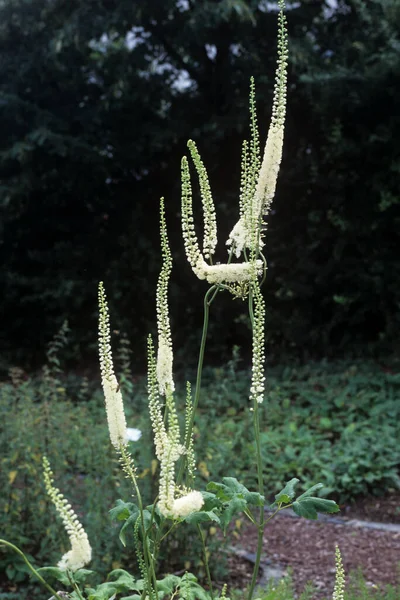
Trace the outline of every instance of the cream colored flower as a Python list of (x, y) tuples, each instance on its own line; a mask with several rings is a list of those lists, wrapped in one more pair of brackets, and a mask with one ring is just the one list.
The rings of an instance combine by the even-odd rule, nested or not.
[[(226, 243), (232, 247), (238, 258), (245, 248), (257, 252), (263, 245), (259, 232), (261, 227), (267, 224), (262, 220), (268, 213), (275, 194), (278, 175), (282, 158), (286, 105), (287, 73), (287, 60), (288, 56), (286, 18), (284, 14), (284, 0), (279, 0), (279, 6), (278, 59), (275, 82), (272, 115), (263, 157), (261, 168), (259, 168), (258, 148), (258, 134), (254, 122), (256, 118), (254, 101), (254, 90), (251, 91), (252, 144), (244, 146), (242, 158), (242, 171), (240, 213), (240, 218), (233, 228)], [(249, 148), (256, 146), (253, 156), (249, 156)]]
[(172, 506), (172, 513), (173, 517), (178, 518), (183, 518), (194, 512), (200, 511), (204, 504), (204, 500), (202, 494), (198, 491), (191, 491), (186, 495), (182, 497), (175, 499)]
[(126, 422), (121, 391), (120, 392), (118, 381), (113, 373), (109, 378), (103, 377), (102, 382), (103, 390), (105, 399), (106, 413), (110, 439), (113, 446), (119, 451), (121, 445), (126, 445), (127, 441)]
[(262, 272), (263, 264), (261, 260), (257, 260), (255, 266), (250, 262), (224, 264), (208, 265), (204, 260), (200, 260), (196, 266), (196, 273), (200, 279), (206, 279), (210, 284), (223, 283), (242, 283), (254, 280), (258, 273)]
[(114, 447), (118, 450), (127, 443), (126, 422), (121, 391), (117, 380), (114, 373), (110, 340), (110, 328), (108, 308), (103, 282), (99, 282), (99, 351), (101, 374), (102, 385), (104, 393), (107, 418), (110, 440)]
[(160, 199), (160, 226), (162, 261), (162, 267), (160, 271), (157, 287), (156, 301), (158, 338), (157, 365), (156, 371), (160, 394), (164, 395), (175, 390), (173, 378), (173, 354), (168, 302), (168, 291), (169, 283), (172, 267), (172, 257), (169, 245), (165, 216), (165, 211), (164, 198)]
[(57, 566), (62, 569), (68, 569), (72, 571), (75, 571), (82, 568), (90, 562), (92, 553), (88, 538), (85, 532), (83, 530), (75, 534), (70, 535), (71, 550), (66, 553), (58, 563)]
[(43, 456), (43, 473), (46, 490), (55, 507), (62, 520), (65, 529), (69, 537), (71, 546), (71, 550), (66, 553), (58, 563), (58, 567), (64, 569), (69, 569), (74, 571), (84, 567), (91, 561), (92, 552), (87, 535), (84, 530), (75, 513), (68, 502), (58, 488), (54, 487), (53, 482), (54, 480), (48, 459)]
[(332, 600), (344, 600), (345, 580), (345, 575), (343, 566), (342, 559), (339, 547), (336, 544), (335, 555), (335, 562), (336, 570), (335, 581), (335, 585)]

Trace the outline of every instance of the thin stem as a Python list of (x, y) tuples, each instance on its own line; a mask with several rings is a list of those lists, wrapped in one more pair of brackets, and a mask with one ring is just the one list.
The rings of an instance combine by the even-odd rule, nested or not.
[(84, 599), (77, 584), (76, 583), (73, 579), (70, 572), (67, 572), (67, 575), (71, 585), (77, 594), (80, 600), (84, 600)]
[(159, 541), (160, 544), (174, 529), (175, 529), (178, 524), (178, 522), (174, 522), (174, 523), (167, 532), (163, 535)]
[[(204, 300), (204, 309), (203, 328), (198, 361), (196, 384), (195, 393), (192, 412), (186, 437), (188, 443), (189, 443), (192, 435), (196, 410), (199, 402), (202, 375), (205, 349), (208, 329), (209, 317), (209, 312), (210, 306), (219, 290), (217, 286), (212, 286), (205, 295)], [(180, 466), (177, 479), (177, 486), (181, 484), (185, 467), (185, 461), (183, 460)], [(213, 295), (210, 300), (211, 293)]]
[(213, 600), (214, 598), (212, 582), (210, 573), (206, 548), (203, 531), (202, 530), (199, 524), (196, 525), (201, 540), (203, 552), (204, 560), (204, 564), (206, 572), (207, 579), (210, 591), (211, 599)]
[(0, 545), (4, 545), (14, 550), (17, 554), (21, 556), (28, 567), (31, 571), (45, 588), (58, 600), (62, 600), (58, 594), (41, 576), (38, 572), (29, 561), (26, 557), (24, 553), (17, 547), (11, 543), (6, 541), (7, 540), (0, 539)]
[[(153, 583), (157, 600), (158, 600), (157, 579), (155, 571), (155, 566), (150, 553), (148, 545), (147, 534), (145, 527), (143, 504), (134, 469), (131, 463), (131, 458), (124, 445), (121, 444), (120, 449), (120, 454), (124, 472), (128, 475), (134, 487), (137, 498), (141, 524), (143, 535), (143, 554), (148, 576), (150, 576), (153, 581)], [(150, 588), (148, 591), (150, 596), (152, 596)]]

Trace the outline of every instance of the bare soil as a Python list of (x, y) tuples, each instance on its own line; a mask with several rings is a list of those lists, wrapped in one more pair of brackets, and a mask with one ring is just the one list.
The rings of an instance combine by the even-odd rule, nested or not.
[[(388, 584), (400, 585), (400, 532), (385, 531), (354, 526), (349, 520), (357, 519), (393, 523), (400, 523), (398, 512), (400, 493), (394, 493), (385, 498), (366, 498), (355, 503), (348, 508), (342, 507), (342, 522), (338, 524), (322, 520), (314, 521), (288, 517), (281, 513), (268, 523), (264, 539), (262, 562), (280, 566), (286, 573), (290, 568), (296, 593), (300, 594), (307, 582), (312, 582), (316, 588), (315, 599), (331, 598), (334, 585), (335, 573), (334, 555), (336, 543), (341, 551), (346, 574), (361, 569), (368, 585), (382, 587)], [(230, 559), (231, 578), (230, 585), (237, 587), (245, 587), (249, 583), (252, 570), (252, 563), (233, 555)], [(256, 551), (256, 533), (253, 527), (245, 526), (236, 546), (251, 553)]]
[(340, 515), (345, 518), (353, 519), (354, 518), (362, 520), (385, 523), (400, 524), (400, 491), (392, 492), (380, 497), (363, 497), (356, 500), (352, 503), (341, 506), (341, 511)]

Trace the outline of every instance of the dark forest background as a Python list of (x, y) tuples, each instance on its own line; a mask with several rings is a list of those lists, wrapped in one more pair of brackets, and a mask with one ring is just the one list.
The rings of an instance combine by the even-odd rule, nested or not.
[[(248, 136), (248, 99), (250, 75), (256, 77), (260, 136), (264, 144), (270, 117), (276, 55), (277, 12), (275, 4), (259, 0), (3, 0), (0, 5), (0, 320), (1, 372), (11, 365), (34, 368), (43, 362), (46, 345), (67, 318), (71, 329), (70, 365), (82, 368), (96, 361), (97, 281), (104, 280), (110, 303), (113, 328), (127, 333), (132, 343), (135, 369), (145, 369), (145, 336), (155, 327), (155, 289), (160, 263), (158, 214), (159, 196), (165, 196), (174, 264), (170, 294), (174, 346), (179, 366), (197, 346), (202, 319), (202, 299), (207, 284), (196, 280), (184, 256), (180, 230), (180, 160), (189, 138), (196, 140), (209, 173), (218, 215), (220, 260), (225, 260), (224, 242), (238, 215), (241, 141)], [(400, 317), (400, 38), (400, 3), (395, 0), (339, 0), (332, 9), (332, 2), (304, 0), (288, 4), (290, 56), (287, 124), (283, 161), (264, 249), (269, 266), (266, 283), (268, 355), (278, 359), (290, 355), (301, 359), (357, 355), (381, 356), (398, 348)], [(233, 343), (248, 347), (249, 331), (241, 317), (241, 301), (222, 296), (213, 306), (210, 334), (211, 359), (220, 364), (230, 356)]]

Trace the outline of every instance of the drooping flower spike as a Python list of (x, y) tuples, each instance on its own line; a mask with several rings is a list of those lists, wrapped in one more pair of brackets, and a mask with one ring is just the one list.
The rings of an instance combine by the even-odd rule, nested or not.
[(53, 486), (54, 478), (48, 459), (44, 455), (43, 460), (43, 471), (46, 490), (50, 498), (54, 504), (58, 513), (62, 520), (65, 529), (69, 537), (71, 548), (62, 558), (58, 564), (58, 568), (74, 571), (82, 568), (91, 561), (92, 552), (87, 535), (73, 510), (68, 502), (58, 488)]

